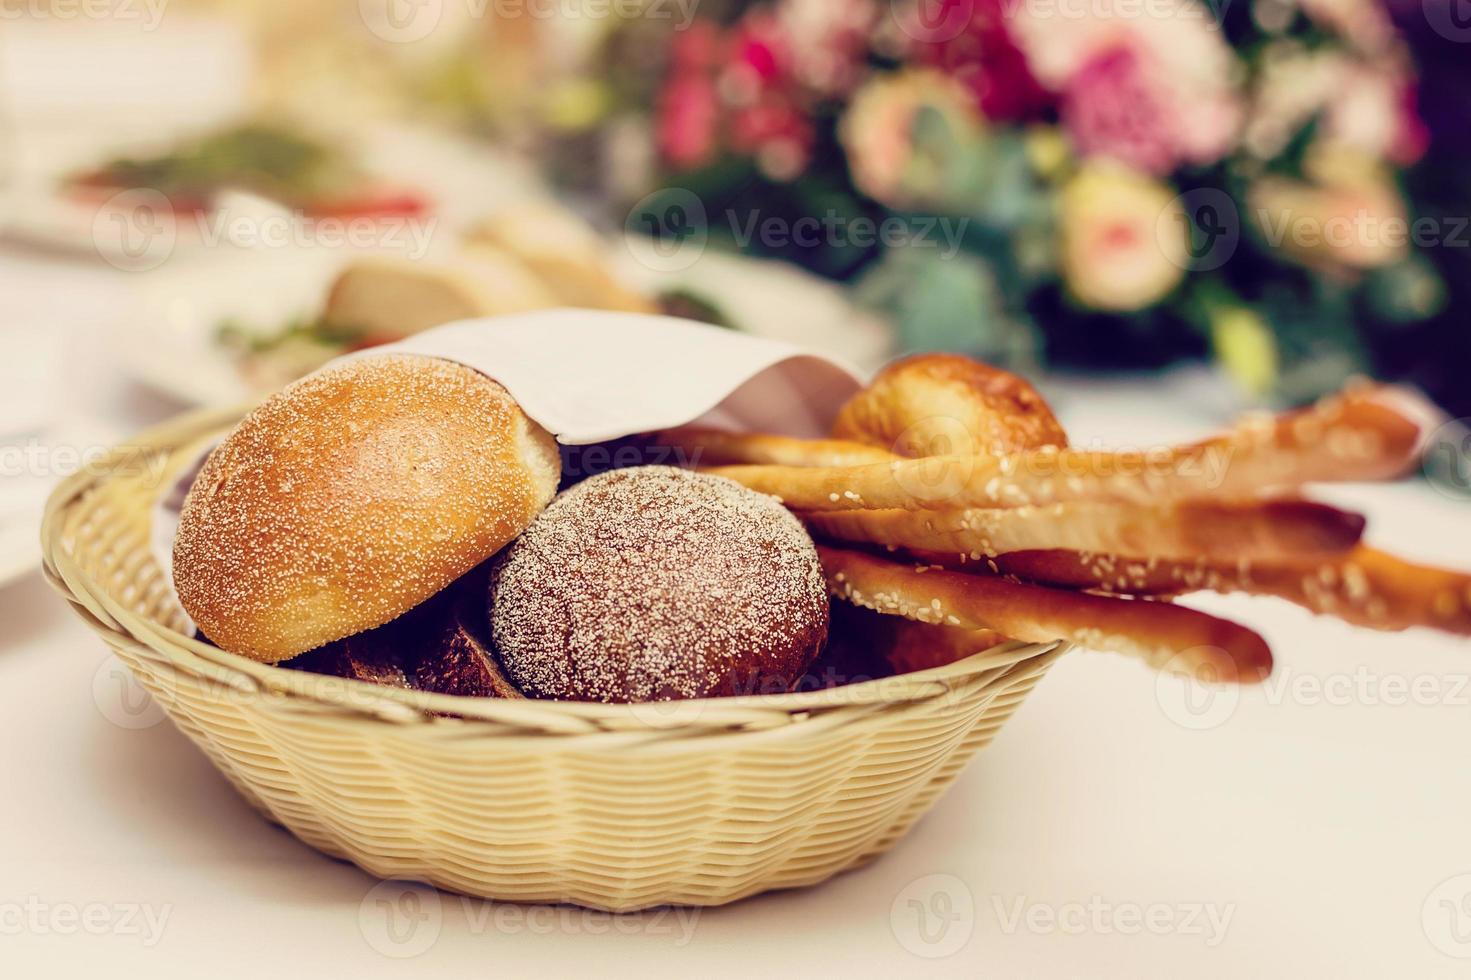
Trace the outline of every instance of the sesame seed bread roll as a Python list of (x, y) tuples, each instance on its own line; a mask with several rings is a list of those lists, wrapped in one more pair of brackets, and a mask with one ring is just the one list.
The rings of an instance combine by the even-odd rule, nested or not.
[(271, 664), (388, 622), (420, 604), (497, 552), (528, 526), (553, 497), (561, 472), (554, 439), (525, 415), (503, 387), (469, 367), (429, 357), (391, 355), (352, 361), (292, 384), (253, 410), (210, 456), (186, 498), (173, 551), (174, 584), (184, 609), (211, 641), (226, 650)]

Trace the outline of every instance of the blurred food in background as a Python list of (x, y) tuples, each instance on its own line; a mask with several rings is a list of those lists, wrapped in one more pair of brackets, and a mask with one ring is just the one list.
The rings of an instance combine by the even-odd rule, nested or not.
[[(192, 18), (227, 19), (248, 39), (253, 63), (246, 97), (207, 126), (180, 126), (148, 152), (96, 145), (82, 187), (152, 186), (191, 209), (228, 185), (310, 214), (452, 213), (447, 260), (477, 302), (444, 308), (517, 309), (545, 301), (623, 309), (654, 303), (745, 326), (715, 301), (672, 280), (710, 282), (726, 251), (779, 261), (832, 281), (852, 301), (894, 331), (886, 349), (952, 349), (1020, 369), (1146, 370), (1191, 360), (1217, 363), (1248, 401), (1304, 402), (1359, 372), (1418, 383), (1455, 414), (1471, 414), (1471, 391), (1459, 379), (1471, 362), (1471, 338), (1458, 315), (1471, 300), (1471, 187), (1457, 149), (1466, 142), (1465, 63), (1448, 0), (1252, 0), (1244, 3), (1020, 0), (715, 0), (605, 4), (399, 4), (394, 0), (301, 0), (288, 6), (232, 0), (171, 0), (160, 34)], [(310, 311), (278, 337), (336, 350), (378, 336), (373, 324), (326, 324)], [(570, 209), (475, 228), (485, 215), (552, 192)], [(462, 142), (455, 166), (422, 151), (428, 133)], [(651, 242), (631, 266), (606, 248), (632, 237)], [(496, 161), (496, 177), (475, 177), (474, 160)], [(631, 285), (652, 267), (664, 280)]]
[(204, 213), (212, 209), (219, 194), (232, 190), (249, 191), (313, 217), (406, 216), (425, 214), (430, 205), (421, 192), (373, 178), (341, 148), (286, 126), (256, 122), (234, 125), (190, 140), (162, 152), (146, 155), (117, 157), (92, 170), (70, 175), (66, 185), (71, 192), (95, 201), (128, 190), (153, 190), (164, 196), (176, 213)]
[[(1301, 402), (1364, 370), (1414, 380), (1451, 405), (1470, 406), (1456, 381), (1471, 349), (1448, 304), (1447, 274), (1471, 244), (1463, 226), (1471, 192), (1421, 116), (1416, 53), (1378, 0), (1261, 0), (1228, 6), (1181, 0), (1143, 6), (1106, 1), (1061, 5), (1050, 0), (923, 2), (771, 0), (701, 4), (687, 26), (650, 16), (608, 26), (569, 67), (569, 77), (533, 100), (551, 170), (572, 191), (608, 201), (613, 221), (652, 185), (677, 194), (640, 201), (628, 224), (673, 237), (696, 232), (729, 247), (790, 261), (852, 285), (857, 296), (895, 319), (900, 347), (957, 349), (1007, 364), (1097, 369), (1156, 367), (1182, 359), (1215, 358), (1256, 399)], [(1455, 185), (1453, 212), (1423, 194), (1434, 172)], [(653, 157), (646, 184), (630, 173)], [(700, 213), (678, 205), (692, 194)]]

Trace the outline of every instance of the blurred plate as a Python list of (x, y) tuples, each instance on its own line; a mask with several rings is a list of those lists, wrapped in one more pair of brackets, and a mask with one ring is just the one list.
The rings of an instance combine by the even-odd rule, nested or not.
[(230, 249), (184, 259), (177, 257), (159, 269), (138, 278), (135, 313), (119, 322), (111, 336), (113, 352), (120, 369), (131, 377), (186, 404), (233, 404), (249, 399), (254, 393), (231, 351), (219, 344), (218, 331), (223, 322), (234, 321), (266, 332), (295, 318), (313, 315), (322, 305), (328, 285), (341, 266), (359, 253), (335, 249), (293, 248), (289, 249)]
[[(150, 270), (175, 257), (213, 251), (230, 217), (261, 218), (273, 210), (289, 216), (287, 207), (266, 202), (253, 209), (246, 194), (226, 191), (209, 214), (167, 215), (162, 196), (148, 190), (75, 192), (64, 187), (65, 174), (87, 169), (125, 150), (154, 153), (177, 141), (156, 139), (140, 144), (89, 150), (84, 157), (56, 155), (11, 174), (0, 211), (0, 238), (86, 257), (99, 257), (126, 271)], [(531, 166), (500, 150), (475, 141), (414, 126), (373, 124), (351, 134), (351, 152), (374, 177), (424, 196), (429, 212), (413, 219), (433, 235), (449, 238), (483, 215), (545, 190)]]
[(845, 288), (788, 263), (748, 257), (708, 248), (684, 268), (660, 270), (658, 261), (651, 262), (647, 240), (629, 236), (610, 258), (621, 279), (647, 294), (681, 289), (712, 304), (741, 331), (786, 342), (844, 359), (865, 372), (876, 371), (892, 354), (892, 333), (882, 317), (854, 306)]
[(40, 510), (36, 509), (12, 513), (0, 512), (0, 589), (39, 569), (41, 561), (39, 538)]
[[(309, 316), (319, 309), (336, 270), (361, 253), (310, 249), (239, 251), (191, 262), (170, 262), (165, 268), (140, 278), (138, 313), (121, 324), (114, 335), (115, 356), (120, 367), (134, 379), (187, 404), (233, 404), (256, 396), (234, 355), (216, 340), (220, 323), (230, 318), (254, 329), (271, 330), (295, 317)], [(631, 286), (649, 293), (681, 288), (709, 302), (722, 311), (738, 329), (837, 356), (866, 371), (876, 369), (889, 353), (889, 333), (882, 320), (853, 308), (841, 287), (786, 264), (712, 252), (681, 273), (663, 273), (641, 268), (621, 246), (614, 246), (613, 265)]]

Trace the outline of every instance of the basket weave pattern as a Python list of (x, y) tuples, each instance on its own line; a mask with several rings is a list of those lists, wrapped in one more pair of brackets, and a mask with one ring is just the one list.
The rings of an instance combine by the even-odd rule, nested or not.
[(1064, 646), (1009, 644), (941, 668), (824, 691), (650, 705), (612, 705), (460, 698), (390, 689), (256, 664), (197, 642), (180, 632), (186, 621), (149, 549), (149, 519), (154, 501), (201, 441), (227, 430), (240, 413), (196, 413), (143, 435), (59, 487), (49, 502), (42, 532), (47, 577), (251, 805), (310, 845), (386, 878), (413, 878), (461, 893), (503, 900), (570, 903), (622, 912), (666, 903), (716, 905), (769, 889), (812, 884), (883, 853), (929, 808), (974, 753), (991, 740)]

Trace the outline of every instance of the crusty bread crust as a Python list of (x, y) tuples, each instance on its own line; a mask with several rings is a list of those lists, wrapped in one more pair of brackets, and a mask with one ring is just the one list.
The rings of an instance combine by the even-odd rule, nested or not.
[(860, 442), (906, 456), (997, 454), (1038, 448), (1045, 445), (1067, 446), (1066, 434), (1041, 395), (1024, 378), (955, 354), (922, 354), (892, 363), (840, 410), (831, 433), (836, 438)]
[(292, 384), (252, 411), (211, 455), (186, 499), (174, 548), (174, 583), (184, 608), (209, 638), (223, 649), (271, 664), (389, 621), (424, 601), (493, 555), (524, 529), (554, 496), (560, 465), (552, 437), (525, 416), (503, 387), (468, 367), (433, 358), (387, 355), (354, 361)]
[(1107, 650), (1138, 656), (1155, 666), (1214, 680), (1254, 682), (1269, 676), (1273, 659), (1265, 640), (1246, 627), (1171, 603), (1117, 598), (1013, 582), (994, 576), (965, 574), (889, 560), (857, 551), (817, 546), (833, 595), (870, 609), (931, 624), (942, 624), (972, 630), (988, 629), (1027, 642), (1045, 642), (1061, 637), (1095, 650)]
[(442, 324), (468, 318), (517, 313), (557, 306), (557, 300), (536, 278), (510, 258), (485, 248), (470, 249), (451, 263), (432, 265), (401, 258), (381, 257), (361, 259), (346, 266), (331, 285), (321, 317), (332, 326), (360, 331), (373, 339), (404, 338)]

